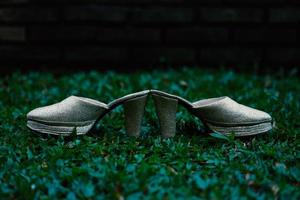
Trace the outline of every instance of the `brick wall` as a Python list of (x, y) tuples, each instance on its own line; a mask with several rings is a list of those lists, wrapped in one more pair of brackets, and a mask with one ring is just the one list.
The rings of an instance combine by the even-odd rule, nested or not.
[(14, 69), (10, 66), (19, 67), (66, 66), (70, 67), (81, 66), (92, 66), (101, 68), (134, 66), (143, 67), (162, 64), (213, 65), (229, 65), (238, 67), (247, 66), (286, 67), (299, 66), (300, 62), (300, 0), (295, 0), (0, 0), (0, 66), (9, 69)]

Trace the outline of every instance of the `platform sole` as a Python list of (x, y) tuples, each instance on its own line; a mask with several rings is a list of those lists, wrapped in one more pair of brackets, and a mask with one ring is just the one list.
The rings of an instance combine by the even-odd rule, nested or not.
[(229, 135), (233, 133), (236, 137), (249, 136), (256, 135), (262, 133), (267, 132), (272, 129), (272, 122), (266, 122), (253, 125), (248, 125), (230, 126), (225, 126), (213, 124), (206, 122), (206, 125), (213, 131), (221, 133), (225, 135)]
[(87, 133), (93, 126), (95, 122), (96, 121), (93, 121), (85, 125), (76, 126), (74, 125), (67, 125), (69, 126), (61, 125), (53, 125), (47, 124), (40, 122), (29, 120), (27, 122), (27, 127), (32, 130), (37, 132), (54, 135), (60, 135), (67, 136), (71, 135), (75, 130), (77, 135), (83, 135)]

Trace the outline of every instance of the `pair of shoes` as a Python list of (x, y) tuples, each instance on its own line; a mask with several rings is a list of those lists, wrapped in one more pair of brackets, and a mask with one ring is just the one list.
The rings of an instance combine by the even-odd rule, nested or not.
[(212, 130), (226, 135), (233, 133), (237, 136), (248, 136), (266, 132), (272, 129), (272, 119), (270, 115), (264, 112), (239, 104), (228, 97), (221, 97), (202, 100), (192, 103), (178, 96), (169, 94), (158, 90), (147, 90), (127, 95), (107, 104), (92, 99), (81, 97), (71, 96), (60, 102), (52, 105), (39, 108), (33, 110), (27, 114), (27, 125), (31, 130), (47, 134), (62, 135), (71, 135), (75, 130), (77, 135), (85, 134), (103, 117), (119, 105), (123, 105), (125, 116), (125, 127), (128, 135), (138, 137), (140, 134), (140, 129), (145, 107), (149, 93), (153, 97), (160, 126), (160, 130), (163, 137), (171, 137), (175, 136), (176, 128), (176, 114), (178, 105), (182, 105), (206, 124)]

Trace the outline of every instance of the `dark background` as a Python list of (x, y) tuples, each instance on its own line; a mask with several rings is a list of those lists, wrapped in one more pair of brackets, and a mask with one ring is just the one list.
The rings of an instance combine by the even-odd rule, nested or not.
[(288, 69), (297, 68), (300, 63), (300, 0), (151, 0), (0, 0), (0, 72), (29, 69), (31, 70), (42, 69), (52, 70), (92, 68), (99, 69), (119, 69), (123, 70), (155, 67), (193, 65), (204, 67), (218, 67), (222, 66), (245, 70), (268, 71), (276, 69)]

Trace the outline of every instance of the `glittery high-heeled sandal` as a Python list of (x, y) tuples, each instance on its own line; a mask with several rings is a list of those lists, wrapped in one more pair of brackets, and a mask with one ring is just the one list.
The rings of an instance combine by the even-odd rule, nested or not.
[(272, 117), (268, 113), (252, 108), (240, 104), (228, 97), (221, 97), (202, 100), (192, 103), (178, 96), (169, 94), (158, 90), (151, 90), (151, 95), (153, 96), (161, 128), (161, 134), (165, 137), (171, 137), (175, 135), (176, 127), (176, 112), (178, 104), (182, 105), (188, 109), (191, 113), (199, 118), (208, 127), (212, 130), (227, 135), (233, 133), (237, 136), (245, 136), (254, 135), (272, 130)]
[(51, 105), (34, 109), (27, 114), (27, 127), (34, 131), (42, 133), (57, 135), (62, 135), (66, 136), (71, 134), (75, 131), (77, 135), (85, 134), (91, 130), (94, 125), (108, 113), (120, 105), (124, 105), (125, 121), (125, 126), (127, 134), (131, 136), (140, 136), (140, 129), (146, 103), (149, 92), (149, 90), (145, 91), (139, 92), (127, 95), (108, 104), (97, 101), (93, 99), (75, 96), (71, 96), (58, 103)]

